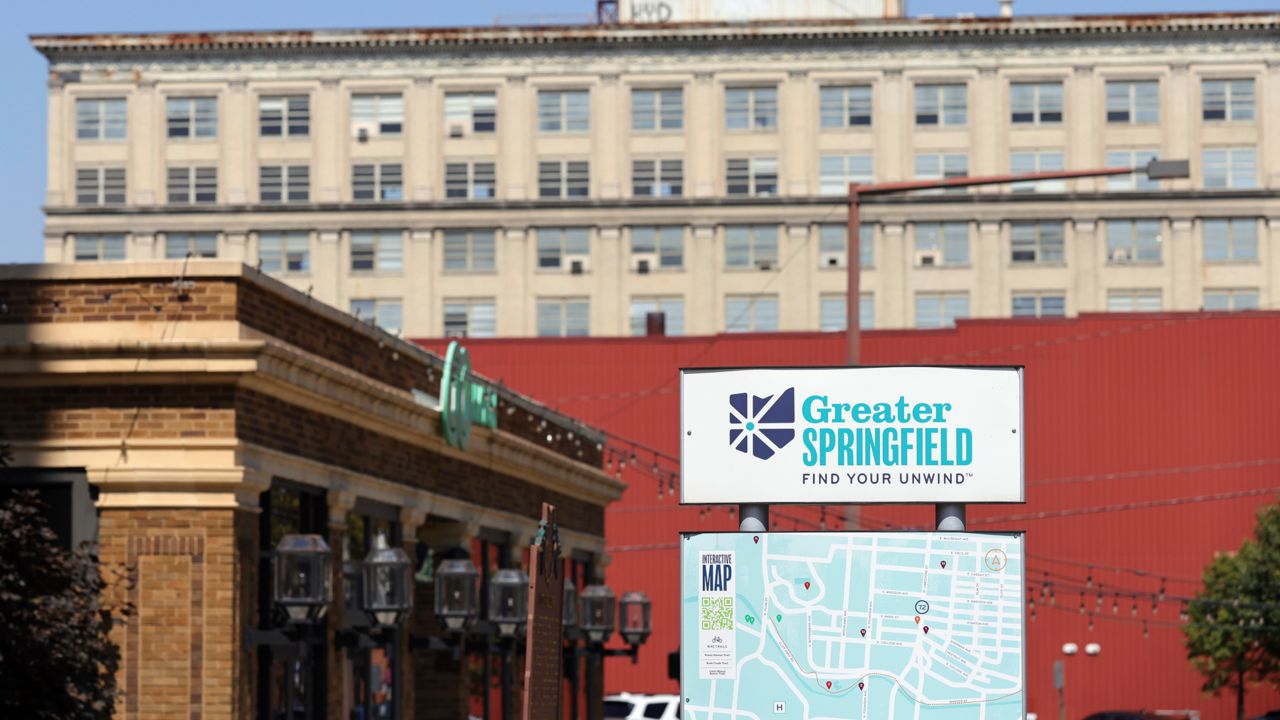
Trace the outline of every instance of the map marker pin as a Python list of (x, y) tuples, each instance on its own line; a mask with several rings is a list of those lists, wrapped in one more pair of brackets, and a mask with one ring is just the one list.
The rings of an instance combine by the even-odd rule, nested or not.
[(927, 635), (929, 631), (929, 626), (924, 626), (923, 629), (924, 633)]
[(863, 682), (859, 682), (858, 686), (860, 691), (864, 689), (864, 684)]
[(864, 637), (866, 636), (866, 629), (864, 628), (860, 630), (861, 636)]
[(782, 618), (782, 615), (777, 613), (776, 618), (778, 622), (781, 622)]
[(832, 686), (832, 682), (830, 681), (826, 681), (826, 686), (828, 690), (830, 690)]
[(805, 581), (804, 584), (806, 590), (808, 590), (810, 587), (810, 583), (809, 581)]
[(758, 544), (759, 540), (759, 536), (757, 535), (758, 536), (753, 536), (753, 542), (756, 544)]
[(944, 560), (943, 559), (940, 563), (942, 569), (945, 569), (947, 564), (948, 563)]
[(920, 616), (915, 616), (915, 618), (914, 619), (916, 624), (919, 624), (921, 620)]

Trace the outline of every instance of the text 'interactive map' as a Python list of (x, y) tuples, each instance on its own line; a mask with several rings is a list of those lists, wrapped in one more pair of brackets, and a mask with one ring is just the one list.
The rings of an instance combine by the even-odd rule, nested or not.
[(689, 720), (823, 720), (841, 718), (885, 720), (1022, 720), (1024, 712), (1023, 542), (1021, 533), (690, 533), (682, 538), (682, 668), (683, 717)]

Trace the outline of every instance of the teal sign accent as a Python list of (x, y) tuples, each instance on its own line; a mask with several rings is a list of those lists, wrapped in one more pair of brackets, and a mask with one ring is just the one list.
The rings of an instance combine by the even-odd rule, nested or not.
[(440, 391), (440, 403), (443, 432), (447, 442), (457, 448), (465, 449), (473, 424), (493, 428), (497, 427), (497, 393), (490, 387), (476, 380), (471, 376), (469, 354), (456, 340), (448, 346)]

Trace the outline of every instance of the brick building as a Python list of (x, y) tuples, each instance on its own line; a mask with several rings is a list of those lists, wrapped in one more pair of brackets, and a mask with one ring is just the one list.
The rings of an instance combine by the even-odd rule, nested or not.
[[(113, 588), (133, 603), (138, 614), (116, 631), (124, 656), (118, 718), (457, 718), (482, 699), (469, 698), (477, 684), (493, 686), (501, 662), (411, 646), (410, 638), (437, 635), (430, 582), (415, 582), (416, 607), (403, 628), (376, 639), (362, 629), (369, 624), (351, 597), (360, 561), (379, 535), (404, 547), (418, 568), (452, 550), (468, 548), (483, 571), (522, 564), (544, 500), (557, 504), (566, 558), (578, 587), (602, 580), (604, 508), (621, 495), (622, 483), (601, 471), (603, 434), (492, 383), (475, 379), (497, 394), (496, 428), (475, 425), (461, 448), (445, 441), (439, 400), (444, 360), (236, 263), (194, 260), (106, 265), (24, 265), (0, 267), (0, 437), (11, 443), (16, 463), (0, 477), (0, 485), (38, 485), (51, 502), (64, 542), (96, 541), (102, 564), (127, 568), (133, 582)], [(331, 547), (332, 599), (315, 642), (301, 655), (295, 647), (255, 643), (252, 631), (272, 628), (266, 553), (286, 533), (319, 533)], [(586, 673), (589, 698), (600, 699), (601, 674), (596, 660)], [(520, 677), (519, 665), (506, 664), (507, 677)], [(517, 686), (495, 702), (518, 700)]]

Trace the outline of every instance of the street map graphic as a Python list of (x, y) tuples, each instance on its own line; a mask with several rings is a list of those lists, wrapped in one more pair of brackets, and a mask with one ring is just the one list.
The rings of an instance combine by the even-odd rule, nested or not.
[(1000, 533), (883, 533), (879, 532), (747, 533), (687, 533), (682, 538), (682, 623), (681, 682), (686, 720), (826, 720), (840, 718), (888, 720), (1022, 720), (1024, 714), (1023, 535)]

